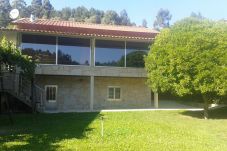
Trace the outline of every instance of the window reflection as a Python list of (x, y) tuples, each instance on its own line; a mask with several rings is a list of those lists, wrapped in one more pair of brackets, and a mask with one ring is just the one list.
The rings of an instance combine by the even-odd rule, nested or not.
[(48, 36), (32, 35), (22, 35), (22, 54), (28, 55), (30, 56), (39, 63), (46, 64), (55, 64), (56, 62), (56, 38), (52, 36)]
[(63, 37), (59, 37), (58, 42), (59, 43), (58, 50), (58, 64), (75, 65), (89, 65), (90, 63), (90, 40), (88, 39), (71, 38)]
[(144, 67), (144, 56), (148, 54), (147, 53), (149, 49), (149, 45), (148, 43), (134, 42), (127, 42), (126, 57), (126, 66), (129, 67)]
[[(147, 53), (149, 49), (149, 43), (137, 42), (126, 42), (126, 57), (125, 54), (125, 42), (123, 41), (98, 40), (97, 40), (96, 39), (95, 56), (95, 66), (108, 66), (125, 67), (125, 58), (126, 60), (126, 67), (144, 67), (144, 57)], [(90, 39), (73, 38), (65, 37), (58, 37), (58, 54), (57, 58), (58, 64), (69, 65), (90, 65)], [(52, 36), (35, 35), (23, 34), (22, 37), (22, 53), (30, 56), (39, 63), (44, 64), (56, 64), (56, 37)]]
[(117, 41), (97, 40), (96, 39), (95, 57), (95, 65), (98, 66), (114, 66), (123, 67), (125, 63), (125, 43), (120, 41), (119, 42)]

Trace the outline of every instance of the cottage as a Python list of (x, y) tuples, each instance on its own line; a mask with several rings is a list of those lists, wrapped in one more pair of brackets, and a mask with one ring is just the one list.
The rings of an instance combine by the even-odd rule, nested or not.
[(16, 43), (21, 49), (21, 53), (31, 56), (38, 61), (37, 67), (35, 73), (35, 85), (44, 91), (43, 98), (39, 104), (44, 112), (63, 112), (86, 111), (100, 110), (102, 109), (149, 108), (153, 107), (152, 95), (151, 91), (146, 84), (146, 73), (144, 69), (144, 65), (143, 56), (147, 54), (152, 41), (159, 32), (148, 28), (93, 24), (65, 21), (49, 20), (43, 19), (31, 20), (27, 18), (23, 18), (12, 22), (15, 28), (9, 29), (1, 29), (0, 33)]

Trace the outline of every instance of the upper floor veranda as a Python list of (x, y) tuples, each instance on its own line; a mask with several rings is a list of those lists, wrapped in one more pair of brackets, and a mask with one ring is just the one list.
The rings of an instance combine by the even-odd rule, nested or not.
[[(148, 52), (154, 37), (157, 33), (152, 31), (148, 32), (148, 30), (137, 27), (124, 27), (127, 29), (111, 26), (103, 26), (99, 29), (96, 27), (85, 28), (83, 24), (82, 27), (71, 27), (47, 25), (43, 26), (43, 24), (32, 23), (22, 24), (16, 22), (16, 28), (11, 30), (1, 30), (2, 34), (0, 35), (5, 35), (10, 39), (16, 42), (21, 49), (21, 53), (32, 57), (37, 63), (36, 74), (53, 75), (65, 75), (88, 76), (92, 75), (95, 76), (129, 77), (146, 77), (146, 73), (144, 69), (144, 57)], [(67, 34), (67, 32), (75, 32), (77, 30), (80, 32), (89, 33), (91, 34)], [(61, 33), (58, 33), (60, 29)], [(100, 35), (101, 32), (104, 35)], [(66, 32), (62, 31), (64, 29)], [(90, 32), (93, 30), (92, 34)]]

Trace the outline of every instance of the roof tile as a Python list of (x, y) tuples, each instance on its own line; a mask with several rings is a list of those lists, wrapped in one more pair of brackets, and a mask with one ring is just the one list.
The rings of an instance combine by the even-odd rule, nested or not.
[(12, 22), (12, 24), (17, 25), (17, 27), (15, 30), (27, 31), (40, 32), (51, 33), (71, 35), (87, 35), (91, 36), (120, 38), (139, 39), (153, 39), (159, 32), (155, 30), (147, 28), (141, 27), (124, 26), (112, 25), (94, 24), (77, 22), (69, 21), (62, 21), (54, 20), (42, 19), (38, 19), (33, 22), (32, 22), (27, 18), (23, 18)]

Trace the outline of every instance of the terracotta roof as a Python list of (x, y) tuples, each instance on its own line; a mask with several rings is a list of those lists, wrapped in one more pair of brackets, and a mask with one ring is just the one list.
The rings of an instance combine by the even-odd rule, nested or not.
[(94, 24), (77, 22), (69, 21), (49, 20), (47, 19), (38, 19), (33, 22), (31, 22), (29, 18), (23, 18), (12, 22), (12, 24), (17, 25), (17, 26), (14, 30), (20, 31), (35, 32), (54, 33), (58, 34), (75, 35), (82, 35), (86, 36), (103, 37), (121, 38), (132, 39), (142, 39), (149, 40), (154, 38), (159, 32), (155, 30), (147, 28), (140, 27), (122, 26), (112, 25)]

